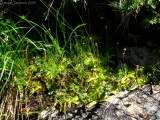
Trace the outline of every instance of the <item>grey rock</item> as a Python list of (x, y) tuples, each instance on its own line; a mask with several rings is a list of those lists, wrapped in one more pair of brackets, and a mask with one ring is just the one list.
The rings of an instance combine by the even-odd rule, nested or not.
[(69, 117), (73, 117), (73, 114), (69, 113), (68, 114)]
[(149, 120), (156, 120), (156, 116), (152, 116)]
[[(123, 62), (128, 63), (130, 65), (135, 65), (146, 66), (156, 64), (160, 59), (160, 57), (157, 55), (152, 55), (151, 51), (148, 49), (144, 47), (130, 47), (126, 46), (122, 48), (121, 49), (118, 55), (118, 56), (122, 61)], [(126, 51), (123, 50), (126, 49)]]
[(160, 119), (160, 110), (158, 110), (155, 115), (157, 119)]
[[(160, 85), (156, 85), (152, 86), (153, 92), (153, 94), (150, 94), (150, 85), (144, 85), (141, 91), (137, 89), (130, 91), (123, 91), (113, 96), (108, 97), (105, 102), (101, 103), (96, 105), (91, 108), (89, 108), (84, 111), (82, 108), (82, 107), (77, 106), (73, 111), (77, 111), (72, 113), (70, 112), (66, 114), (66, 119), (69, 120), (156, 120), (160, 119)], [(46, 120), (57, 120), (57, 119), (61, 120), (65, 120), (65, 115), (59, 114), (58, 110), (54, 110), (43, 111), (41, 114), (41, 119), (45, 117)]]

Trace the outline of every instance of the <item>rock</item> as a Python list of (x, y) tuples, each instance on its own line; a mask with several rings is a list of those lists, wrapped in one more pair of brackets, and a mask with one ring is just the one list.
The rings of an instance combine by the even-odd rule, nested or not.
[(156, 120), (156, 116), (153, 116), (149, 119), (152, 120)]
[(160, 57), (157, 55), (152, 55), (150, 50), (144, 47), (129, 47), (125, 46), (127, 47), (123, 47), (120, 51), (118, 55), (118, 56), (121, 60), (121, 61), (133, 66), (134, 65), (146, 66), (156, 64), (160, 59)]
[(124, 91), (118, 93), (117, 95), (111, 96), (104, 102), (103, 102), (92, 107), (87, 109), (84, 111), (82, 107), (78, 106), (76, 107), (73, 113), (71, 112), (66, 113), (66, 115), (62, 114), (59, 113), (57, 109), (53, 110), (44, 111), (40, 114), (41, 116), (40, 120), (41, 119), (50, 120), (65, 120), (65, 115), (67, 120), (156, 120), (160, 119), (160, 93), (160, 85), (155, 85), (151, 88), (153, 88), (153, 94), (150, 94), (150, 85), (146, 85), (142, 87), (142, 90), (138, 90)]
[(45, 110), (41, 112), (40, 115), (40, 119), (43, 119), (47, 117), (48, 113), (48, 112), (49, 111)]
[(60, 112), (58, 110), (54, 108), (53, 110), (51, 109), (45, 110), (40, 113), (39, 119), (42, 119), (45, 120), (43, 119), (52, 120), (54, 117), (55, 119), (58, 114)]

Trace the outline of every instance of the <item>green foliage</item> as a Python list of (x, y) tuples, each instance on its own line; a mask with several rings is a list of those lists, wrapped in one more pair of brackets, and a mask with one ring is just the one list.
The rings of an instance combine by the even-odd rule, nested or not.
[(156, 9), (157, 6), (160, 1), (150, 0), (121, 0), (123, 1), (115, 2), (115, 1), (110, 3), (110, 7), (111, 6), (115, 7), (119, 9), (123, 12), (124, 12), (128, 13), (132, 11), (133, 12), (137, 12), (138, 13), (144, 5), (145, 6), (148, 7), (145, 9), (149, 9), (150, 6), (152, 9), (152, 10)]
[(128, 68), (126, 64), (123, 64), (121, 68), (120, 70), (119, 68), (118, 74), (114, 77), (111, 79), (111, 83), (113, 87), (113, 90), (115, 90), (115, 92), (122, 90), (132, 90), (143, 85), (147, 83), (147, 80), (143, 72), (144, 72), (144, 68), (143, 67), (139, 69), (139, 73), (138, 74), (135, 70), (129, 69)]
[[(23, 32), (23, 29), (29, 29), (26, 27), (20, 27), (20, 26), (22, 22), (21, 18), (17, 23), (15, 23), (10, 19), (6, 19), (2, 17), (1, 19), (0, 17), (0, 63), (1, 69), (5, 67), (5, 70), (6, 72), (2, 74), (3, 76), (7, 77), (11, 68), (13, 68), (12, 75), (17, 74), (23, 74), (18, 70), (22, 70), (22, 68), (26, 66), (25, 64), (27, 63), (24, 63), (29, 61), (23, 59), (27, 59), (28, 58), (26, 57), (34, 52), (34, 51), (43, 49), (43, 45), (41, 43), (37, 42), (34, 41), (26, 37), (26, 36), (30, 31), (32, 28), (26, 33)], [(27, 84), (27, 82), (25, 80), (21, 79), (22, 80), (17, 80), (16, 76), (14, 76), (14, 79), (21, 93), (23, 89), (23, 84)], [(3, 82), (7, 81), (7, 79), (3, 81)], [(10, 82), (8, 83), (10, 84), (12, 83)], [(3, 67), (3, 63), (4, 65), (4, 67)], [(13, 64), (14, 61), (14, 66)], [(1, 70), (2, 71), (3, 69), (2, 69)]]
[(141, 24), (143, 28), (149, 27), (150, 24), (155, 24), (160, 23), (159, 13), (159, 9), (158, 6), (160, 3), (160, 1), (150, 0), (121, 0), (118, 2), (114, 1), (110, 3), (110, 6), (117, 8), (119, 11), (126, 15), (132, 15), (136, 13), (139, 13), (140, 11), (140, 10), (144, 9), (150, 14), (149, 17), (145, 18), (142, 22)]
[(144, 70), (144, 74), (145, 74), (147, 78), (147, 82), (150, 83), (155, 84), (155, 83), (159, 84), (160, 82), (159, 78), (160, 80), (160, 63), (155, 64), (157, 65), (147, 66)]
[[(112, 63), (111, 56), (106, 52), (105, 57), (99, 54), (98, 44), (99, 42), (99, 38), (95, 36), (92, 37), (84, 36), (77, 34), (77, 30), (84, 27), (86, 24), (81, 24), (74, 28), (71, 27), (64, 18), (64, 7), (65, 3), (57, 10), (52, 10), (45, 2), (43, 3), (47, 8), (49, 13), (51, 13), (56, 19), (55, 33), (54, 34), (47, 28), (27, 19), (24, 15), (20, 16), (20, 22), (15, 23), (11, 20), (0, 18), (0, 64), (0, 71), (1, 75), (0, 80), (0, 95), (5, 89), (7, 83), (13, 83), (18, 90), (19, 94), (22, 96), (21, 99), (27, 99), (25, 96), (30, 96), (38, 94), (40, 95), (47, 94), (54, 100), (53, 108), (57, 107), (66, 114), (67, 108), (71, 108), (75, 104), (80, 104), (87, 107), (91, 107), (97, 103), (105, 100), (108, 95), (115, 93), (121, 90), (134, 89), (142, 85), (146, 84), (146, 78), (153, 78), (154, 80), (159, 82), (158, 75), (160, 71), (159, 65), (155, 66), (151, 68), (152, 72), (147, 72), (146, 77), (143, 72), (146, 70), (142, 67), (137, 71), (129, 69), (126, 64), (121, 65), (121, 68), (118, 72), (118, 74), (114, 73), (109, 66), (109, 63)], [(121, 11), (126, 13), (130, 11), (139, 12), (142, 4), (152, 6), (150, 7), (154, 10), (156, 6), (153, 1), (148, 1), (147, 3), (141, 0), (142, 1), (123, 1), (120, 6), (116, 3)], [(34, 28), (37, 32), (36, 35), (40, 35), (41, 40), (32, 40), (26, 36), (31, 33)], [(60, 42), (58, 34), (59, 30), (60, 29), (63, 36), (64, 44), (60, 46)], [(28, 28), (24, 27), (19, 27), (22, 21), (27, 22), (32, 26)], [(130, 35), (136, 43), (138, 36)], [(72, 31), (69, 34), (65, 32), (66, 28)], [(24, 34), (24, 29), (29, 30)], [(28, 108), (29, 113), (35, 113), (32, 111), (30, 112)], [(105, 68), (102, 66), (103, 64)]]
[[(107, 95), (105, 91), (109, 91), (110, 86), (106, 84), (105, 79), (106, 81), (106, 71), (101, 67), (100, 62), (98, 50), (98, 44), (94, 45), (94, 41), (91, 39), (87, 39), (78, 35), (77, 35), (76, 31), (81, 27), (86, 24), (79, 25), (74, 30), (73, 28), (71, 33), (68, 37), (63, 34), (64, 40), (64, 45), (61, 50), (59, 44), (58, 37), (54, 38), (48, 30), (43, 25), (43, 27), (33, 22), (28, 20), (22, 16), (21, 18), (30, 23), (33, 27), (37, 27), (41, 29), (46, 35), (41, 39), (45, 40), (44, 46), (45, 50), (45, 54), (44, 58), (39, 56), (35, 56), (33, 60), (31, 57), (30, 64), (24, 65), (23, 62), (20, 68), (22, 72), (17, 73), (14, 77), (14, 80), (19, 90), (20, 94), (24, 94), (23, 90), (27, 88), (28, 95), (48, 93), (53, 98), (55, 102), (55, 106), (58, 106), (61, 111), (65, 112), (68, 107), (70, 108), (73, 104), (78, 104), (87, 105), (88, 108), (95, 104), (105, 99)], [(56, 17), (60, 27), (63, 28), (62, 33), (65, 33), (65, 29), (66, 25), (64, 19), (61, 23), (59, 17), (63, 17), (59, 14), (59, 10), (58, 10), (55, 17)], [(31, 41), (32, 45), (39, 49), (36, 43)], [(52, 43), (48, 42), (48, 38), (51, 39)], [(70, 50), (65, 51), (67, 47)], [(94, 54), (91, 53), (94, 51)], [(74, 41), (70, 41), (74, 39)], [(90, 46), (91, 43), (91, 48)]]
[[(23, 86), (27, 86), (29, 94), (31, 95), (35, 93), (40, 94), (45, 93), (43, 92), (47, 91), (49, 95), (53, 96), (53, 99), (57, 102), (56, 104), (60, 106), (60, 110), (66, 111), (64, 110), (68, 107), (71, 107), (72, 104), (81, 104), (90, 106), (97, 103), (97, 102), (101, 101), (106, 97), (106, 93), (105, 92), (107, 91), (105, 81), (106, 80), (105, 73), (106, 72), (99, 64), (100, 60), (99, 59), (94, 57), (95, 56), (91, 53), (87, 53), (82, 56), (81, 55), (81, 54), (76, 57), (77, 59), (72, 60), (70, 57), (70, 60), (65, 57), (62, 58), (61, 61), (54, 59), (54, 57), (50, 57), (46, 60), (37, 57), (35, 61), (35, 64), (33, 65), (28, 66), (25, 71), (25, 74), (19, 85), (20, 92)], [(22, 81), (24, 80), (25, 82)]]
[(9, 84), (11, 81), (11, 77), (10, 79), (11, 75), (14, 62), (13, 60), (11, 66), (9, 66), (7, 65), (10, 59), (9, 57), (8, 57), (4, 59), (4, 63), (2, 64), (0, 64), (0, 69), (1, 67), (0, 72), (1, 70), (0, 83), (0, 101), (1, 99), (1, 95), (3, 91), (4, 89), (5, 91), (5, 88), (8, 82)]

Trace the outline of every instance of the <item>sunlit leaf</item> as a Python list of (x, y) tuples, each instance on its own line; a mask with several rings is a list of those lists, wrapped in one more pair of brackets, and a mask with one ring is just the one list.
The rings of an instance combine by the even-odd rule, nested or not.
[(97, 101), (94, 101), (90, 103), (87, 105), (87, 108), (89, 108), (95, 105), (96, 103), (97, 105)]

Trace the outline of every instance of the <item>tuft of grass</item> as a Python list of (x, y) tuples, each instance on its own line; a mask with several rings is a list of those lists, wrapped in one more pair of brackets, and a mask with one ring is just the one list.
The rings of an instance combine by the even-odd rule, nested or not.
[[(76, 28), (72, 29), (61, 15), (59, 9), (55, 14), (50, 10), (48, 11), (56, 17), (57, 23), (56, 34), (54, 37), (52, 32), (47, 28), (43, 25), (41, 26), (36, 23), (26, 19), (26, 16), (19, 16), (21, 20), (28, 22), (31, 26), (26, 33), (21, 33), (19, 29), (22, 27), (17, 27), (18, 23), (14, 24), (13, 22), (5, 24), (2, 31), (8, 24), (9, 28), (5, 28), (8, 34), (5, 36), (0, 37), (7, 40), (7, 42), (3, 41), (3, 48), (6, 48), (3, 54), (6, 53), (11, 54), (11, 58), (14, 59), (14, 64), (12, 74), (13, 83), (15, 88), (17, 88), (19, 97), (15, 99), (17, 99), (23, 103), (25, 102), (27, 104), (19, 109), (19, 113), (22, 117), (26, 114), (28, 117), (29, 113), (35, 112), (28, 108), (28, 97), (36, 95), (47, 94), (55, 101), (54, 106), (59, 108), (63, 112), (65, 113), (67, 108), (71, 108), (72, 105), (77, 104), (81, 104), (85, 106), (90, 107), (97, 103), (101, 101), (107, 96), (106, 93), (109, 89), (105, 83), (106, 78), (105, 76), (106, 72), (100, 64), (99, 53), (97, 44), (95, 45), (94, 41), (90, 39), (83, 39), (83, 36), (77, 34), (77, 30), (86, 25), (84, 24), (78, 25)], [(42, 40), (42, 41), (33, 40), (27, 37), (34, 29), (38, 34)], [(64, 39), (64, 45), (60, 46), (59, 42), (58, 33), (58, 26), (62, 31)], [(65, 27), (67, 27), (72, 31), (67, 37), (66, 34)], [(40, 56), (37, 51), (42, 52)], [(11, 27), (13, 31), (9, 31), (10, 27)], [(15, 103), (17, 104), (21, 102)], [(16, 116), (19, 117), (19, 115)]]
[[(15, 89), (24, 83), (21, 83), (22, 80), (18, 81), (19, 83), (18, 85), (15, 81), (15, 75), (16, 77), (18, 73), (22, 75), (23, 71), (20, 70), (23, 70), (29, 63), (29, 59), (31, 55), (37, 51), (43, 51), (45, 50), (43, 44), (40, 42), (35, 41), (30, 39), (26, 37), (29, 32), (33, 29), (33, 27), (29, 28), (25, 27), (21, 27), (22, 19), (21, 19), (16, 23), (9, 19), (5, 19), (2, 15), (2, 18), (0, 18), (0, 70), (1, 74), (0, 79), (0, 99), (1, 103), (0, 112), (1, 117), (7, 120), (8, 119), (14, 119), (19, 118), (19, 114), (23, 111), (21, 111), (22, 107), (20, 102), (18, 102), (18, 99), (21, 99), (19, 95), (22, 92)], [(28, 29), (28, 30), (25, 34), (23, 31), (24, 29)], [(25, 91), (25, 87), (24, 89), (21, 91)], [(6, 100), (7, 101), (9, 102), (7, 104)]]

